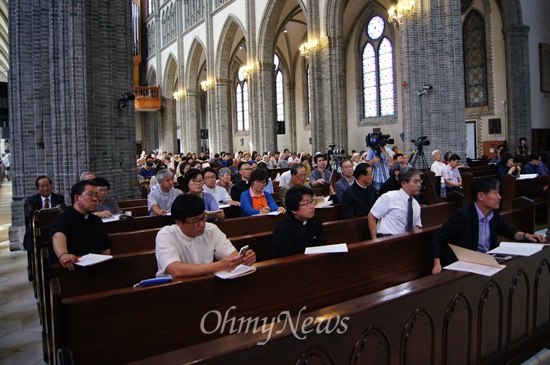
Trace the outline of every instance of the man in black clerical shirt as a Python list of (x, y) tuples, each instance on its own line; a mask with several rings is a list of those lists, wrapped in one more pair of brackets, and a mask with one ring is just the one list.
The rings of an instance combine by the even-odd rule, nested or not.
[(294, 186), (286, 192), (285, 202), (287, 210), (287, 217), (277, 224), (272, 236), (272, 248), (273, 258), (277, 258), (289, 256), (305, 252), (305, 247), (311, 247), (325, 245), (326, 241), (321, 219), (313, 214), (315, 213), (313, 194), (312, 190), (304, 186)]
[(372, 186), (373, 176), (372, 167), (367, 163), (362, 163), (357, 165), (354, 174), (355, 182), (343, 192), (342, 197), (341, 206), (344, 218), (348, 219), (368, 215), (377, 198), (376, 192)]
[(246, 191), (250, 188), (249, 181), (252, 172), (252, 168), (249, 162), (244, 160), (239, 163), (238, 167), (238, 171), (240, 175), (240, 180), (234, 184), (231, 190), (231, 200), (240, 202), (241, 194)]
[(103, 223), (100, 218), (92, 213), (95, 211), (98, 200), (98, 195), (97, 184), (90, 180), (82, 180), (72, 186), (71, 191), (72, 206), (55, 218), (50, 229), (50, 261), (59, 263), (62, 267), (71, 271), (74, 270), (74, 265), (80, 256), (91, 253), (102, 254), (110, 254), (110, 242)]

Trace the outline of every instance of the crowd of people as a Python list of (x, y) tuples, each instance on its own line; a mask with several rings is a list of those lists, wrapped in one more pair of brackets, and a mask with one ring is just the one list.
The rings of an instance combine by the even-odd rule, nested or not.
[[(322, 153), (312, 155), (288, 151), (263, 153), (242, 151), (236, 153), (222, 152), (211, 157), (206, 153), (173, 155), (167, 152), (137, 156), (136, 169), (139, 187), (147, 192), (148, 211), (150, 215), (171, 215), (175, 224), (161, 228), (156, 240), (157, 276), (192, 276), (232, 270), (241, 264), (252, 265), (257, 259), (252, 249), (240, 255), (215, 223), (226, 219), (223, 206), (240, 206), (241, 215), (287, 214), (274, 229), (272, 236), (272, 257), (276, 258), (303, 253), (307, 247), (327, 244), (321, 219), (315, 215), (316, 192), (326, 191), (338, 202), (345, 218), (366, 217), (371, 238), (414, 232), (422, 228), (419, 200), (423, 173), (409, 163), (409, 157), (396, 147), (377, 146), (365, 151), (352, 151), (349, 157), (339, 156), (328, 165), (328, 156)], [(497, 148), (495, 157), (487, 163), (495, 167), (497, 178), (476, 178), (471, 188), (473, 203), (455, 212), (446, 224), (437, 230), (433, 240), (434, 273), (440, 272), (442, 267), (456, 259), (447, 247), (448, 242), (482, 252), (495, 248), (497, 234), (511, 239), (545, 243), (545, 236), (515, 230), (498, 217), (500, 178), (505, 174), (519, 176), (521, 172), (541, 175), (548, 174), (548, 153), (532, 153), (521, 140), (513, 157), (504, 145)], [(89, 252), (110, 254), (110, 243), (101, 220), (122, 213), (116, 200), (109, 196), (110, 182), (85, 171), (71, 190), (71, 207), (66, 209), (63, 195), (53, 193), (52, 181), (46, 176), (39, 176), (36, 181), (38, 193), (27, 199), (27, 211), (60, 207), (66, 210), (55, 219), (50, 232), (52, 261), (71, 271), (78, 257)], [(432, 152), (434, 161), (431, 167), (436, 176), (441, 176), (441, 192), (443, 196), (462, 190), (461, 157), (453, 152), (442, 153), (437, 149)], [(273, 182), (269, 170), (283, 168)], [(25, 248), (30, 246), (32, 238), (25, 236)]]

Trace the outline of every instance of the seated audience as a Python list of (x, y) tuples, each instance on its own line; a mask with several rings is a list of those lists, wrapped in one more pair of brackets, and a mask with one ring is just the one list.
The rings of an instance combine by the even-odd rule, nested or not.
[(72, 271), (76, 268), (74, 266), (79, 257), (90, 253), (103, 254), (110, 254), (110, 242), (103, 223), (100, 218), (92, 214), (95, 211), (98, 199), (97, 184), (91, 180), (82, 180), (73, 185), (71, 189), (71, 193), (72, 207), (67, 208), (64, 212), (55, 218), (50, 229), (50, 243), (49, 247), (51, 263), (58, 262), (62, 268)]
[(343, 158), (340, 163), (340, 167), (342, 175), (342, 178), (335, 183), (335, 190), (338, 200), (338, 202), (342, 203), (342, 195), (345, 190), (349, 187), (353, 185), (355, 179), (353, 175), (354, 170), (354, 166), (352, 160), (348, 158)]
[(154, 163), (150, 160), (147, 160), (144, 167), (141, 168), (139, 172), (139, 175), (143, 176), (146, 179), (150, 178), (155, 175)]
[[(216, 185), (216, 172), (211, 168), (204, 168), (203, 173), (204, 179), (203, 192), (211, 194), (215, 200), (219, 204), (226, 204), (240, 206), (240, 202), (231, 200), (229, 193), (222, 187)], [(230, 175), (228, 172), (229, 180), (230, 182)]]
[(514, 163), (514, 158), (512, 155), (508, 154), (504, 154), (501, 159), (501, 161), (499, 165), (497, 165), (497, 177), (500, 181), (504, 175), (508, 174), (517, 177), (521, 176), (520, 175), (520, 171)]
[(234, 185), (231, 180), (231, 176), (232, 174), (230, 169), (226, 167), (223, 167), (218, 170), (218, 179), (216, 182), (216, 186), (224, 188), (227, 192), (229, 194), (230, 194), (233, 186)]
[(26, 200), (25, 213), (25, 225), (26, 229), (23, 242), (23, 247), (31, 252), (33, 245), (33, 238), (31, 222), (32, 214), (35, 210), (47, 209), (57, 207), (66, 208), (64, 196), (60, 194), (53, 193), (53, 184), (50, 178), (45, 175), (37, 176), (35, 183), (38, 193), (28, 197)]
[(432, 239), (432, 252), (434, 260), (433, 274), (441, 272), (443, 267), (452, 263), (457, 260), (448, 243), (479, 252), (486, 252), (498, 246), (498, 236), (503, 236), (510, 240), (536, 242), (546, 242), (545, 236), (521, 232), (508, 225), (505, 220), (501, 219), (498, 211), (501, 198), (499, 192), (500, 182), (493, 178), (478, 178), (472, 183), (471, 194), (474, 202), (454, 212), (445, 224), (438, 228)]
[(93, 181), (97, 183), (98, 197), (98, 203), (94, 214), (102, 218), (108, 218), (113, 216), (122, 212), (117, 203), (115, 199), (109, 196), (110, 184), (106, 179), (100, 177), (96, 177)]
[(390, 170), (390, 178), (386, 182), (382, 184), (378, 193), (378, 197), (385, 193), (389, 191), (399, 190), (402, 187), (398, 179), (399, 172), (402, 167), (406, 167), (404, 162), (395, 162), (392, 166)]
[(279, 195), (282, 206), (286, 207), (285, 203), (285, 199), (286, 195), (290, 188), (294, 186), (303, 186), (306, 182), (307, 176), (306, 171), (306, 167), (302, 164), (295, 164), (290, 167), (291, 180), (286, 184), (281, 186), (279, 191)]
[(272, 236), (272, 248), (273, 258), (279, 258), (306, 252), (304, 248), (325, 245), (326, 240), (321, 219), (315, 215), (314, 200), (314, 196), (312, 190), (304, 186), (294, 186), (288, 190), (286, 196), (287, 212), (287, 216), (281, 221), (276, 226)]
[(459, 169), (459, 164), (461, 159), (459, 155), (455, 154), (451, 154), (449, 157), (448, 164), (445, 168), (442, 169), (441, 176), (444, 181), (446, 194), (448, 194), (454, 191), (461, 191), (462, 187), (462, 180)]
[(363, 163), (357, 166), (353, 174), (355, 181), (350, 187), (343, 192), (341, 204), (343, 214), (346, 219), (368, 215), (369, 212), (377, 198), (376, 192), (372, 186), (373, 175), (371, 166), (367, 163)]
[(182, 191), (173, 187), (173, 175), (171, 171), (167, 169), (161, 169), (156, 176), (158, 182), (159, 188), (150, 192), (147, 197), (148, 203), (148, 210), (151, 215), (165, 215), (170, 212), (171, 205), (176, 197), (182, 194)]
[(272, 211), (277, 211), (281, 213), (285, 212), (284, 208), (277, 205), (269, 192), (264, 194), (264, 190), (268, 180), (268, 172), (263, 169), (257, 169), (250, 174), (250, 188), (242, 193), (240, 198), (241, 206), (241, 214), (244, 216), (250, 216), (260, 214), (266, 214)]
[(540, 163), (541, 159), (540, 155), (535, 152), (531, 154), (529, 161), (523, 168), (523, 173), (528, 174), (537, 174), (538, 176), (538, 164)]
[(368, 215), (369, 230), (372, 238), (381, 237), (403, 233), (410, 232), (422, 227), (419, 203), (412, 197), (420, 193), (422, 180), (421, 179), (420, 170), (410, 167), (403, 167), (398, 174), (401, 185), (401, 189), (397, 191), (391, 191), (379, 197), (372, 207)]
[(171, 209), (175, 224), (163, 227), (157, 235), (155, 248), (158, 268), (156, 276), (186, 277), (212, 274), (219, 271), (231, 271), (241, 264), (250, 266), (256, 262), (256, 255), (250, 248), (244, 256), (239, 256), (237, 251), (225, 235), (216, 225), (206, 222), (206, 215), (202, 199), (195, 195), (180, 195), (174, 200)]
[(212, 194), (203, 191), (204, 181), (204, 176), (202, 171), (197, 169), (193, 168), (186, 174), (183, 183), (183, 193), (188, 194), (196, 195), (203, 199), (206, 211), (211, 212), (217, 212), (215, 218), (211, 218), (220, 221), (225, 218), (224, 211), (219, 209), (219, 205), (215, 198)]
[(310, 185), (313, 187), (321, 187), (327, 184), (331, 184), (331, 172), (326, 169), (327, 161), (325, 155), (321, 154), (317, 154), (314, 158), (314, 161), (317, 167), (310, 173), (309, 177)]
[(231, 196), (232, 200), (236, 201), (240, 201), (242, 193), (246, 191), (250, 188), (249, 180), (252, 172), (252, 167), (248, 161), (243, 160), (239, 163), (238, 168), (238, 172), (240, 176), (240, 180), (236, 182), (231, 190)]

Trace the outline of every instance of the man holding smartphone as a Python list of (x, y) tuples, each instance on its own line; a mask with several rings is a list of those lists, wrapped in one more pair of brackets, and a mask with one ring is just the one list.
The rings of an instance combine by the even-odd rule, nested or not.
[(235, 248), (223, 233), (216, 225), (206, 222), (206, 214), (204, 208), (204, 203), (200, 197), (192, 194), (179, 195), (174, 201), (171, 208), (171, 213), (176, 223), (162, 228), (156, 236), (156, 254), (158, 269), (156, 276), (186, 277), (212, 274), (219, 271), (231, 271), (241, 264), (249, 266), (255, 263), (256, 259), (255, 253), (249, 249), (243, 255), (239, 255)]

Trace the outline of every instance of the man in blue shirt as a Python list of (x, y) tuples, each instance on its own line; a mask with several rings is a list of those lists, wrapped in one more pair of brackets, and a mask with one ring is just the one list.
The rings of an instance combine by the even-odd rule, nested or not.
[(523, 167), (523, 173), (528, 174), (538, 174), (538, 166), (540, 162), (541, 158), (539, 154), (535, 152), (533, 153), (532, 153), (530, 157), (530, 161)]
[(386, 150), (385, 146), (380, 146), (378, 152), (371, 147), (367, 153), (366, 162), (373, 167), (373, 178), (372, 187), (376, 190), (377, 194), (383, 183), (387, 181), (390, 176), (389, 165), (393, 164), (393, 160), (391, 150)]

